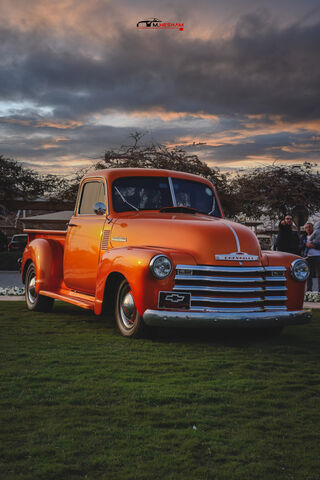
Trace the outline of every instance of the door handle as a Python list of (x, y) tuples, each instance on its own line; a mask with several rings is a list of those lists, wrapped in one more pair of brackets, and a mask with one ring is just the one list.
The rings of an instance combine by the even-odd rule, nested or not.
[(77, 224), (69, 223), (68, 226), (71, 227), (76, 227), (79, 225)]

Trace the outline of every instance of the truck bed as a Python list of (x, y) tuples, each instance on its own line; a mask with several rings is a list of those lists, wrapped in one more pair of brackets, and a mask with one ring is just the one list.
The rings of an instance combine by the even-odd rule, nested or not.
[(28, 233), (28, 243), (37, 238), (44, 238), (53, 240), (57, 241), (63, 245), (64, 247), (65, 239), (67, 232), (66, 230), (46, 230), (28, 229), (24, 229), (24, 233)]

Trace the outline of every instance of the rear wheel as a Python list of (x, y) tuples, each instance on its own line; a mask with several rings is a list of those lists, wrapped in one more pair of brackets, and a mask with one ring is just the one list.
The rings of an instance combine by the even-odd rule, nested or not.
[(50, 312), (53, 306), (54, 300), (55, 299), (41, 295), (36, 292), (36, 274), (35, 267), (33, 263), (31, 263), (27, 270), (25, 282), (25, 297), (27, 306), (29, 310), (37, 311), (42, 312)]
[(115, 307), (115, 315), (118, 328), (123, 336), (135, 338), (139, 338), (144, 334), (145, 330), (145, 325), (142, 317), (137, 310), (129, 283), (125, 280), (123, 280), (120, 285), (117, 292)]

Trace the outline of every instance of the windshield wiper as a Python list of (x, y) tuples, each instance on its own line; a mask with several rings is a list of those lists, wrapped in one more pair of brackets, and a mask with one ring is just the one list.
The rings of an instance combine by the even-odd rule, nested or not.
[(216, 202), (214, 196), (213, 198), (212, 207), (211, 211), (207, 213), (207, 215), (211, 215), (214, 211), (216, 207)]
[(169, 212), (186, 213), (193, 214), (200, 212), (198, 213), (202, 213), (193, 208), (185, 206), (167, 206), (169, 207), (164, 207), (160, 209), (160, 212), (164, 212), (162, 213)]
[(134, 210), (139, 211), (139, 209), (126, 200), (126, 199), (121, 193), (117, 187), (116, 186), (114, 187), (117, 192), (124, 203), (125, 203), (134, 209)]

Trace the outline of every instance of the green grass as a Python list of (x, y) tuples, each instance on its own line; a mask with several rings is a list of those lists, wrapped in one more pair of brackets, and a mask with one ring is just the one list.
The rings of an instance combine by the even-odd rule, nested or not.
[(74, 307), (57, 302), (52, 314), (29, 313), (22, 302), (0, 302), (1, 342), (1, 373), (0, 477), (4, 479), (42, 480), (59, 479), (152, 479), (283, 480), (320, 480), (320, 384), (319, 380), (320, 310), (315, 311), (311, 324), (298, 327), (289, 327), (276, 339), (263, 339), (252, 336), (195, 332), (160, 331), (159, 336), (145, 340), (131, 340), (121, 337), (110, 322)]

